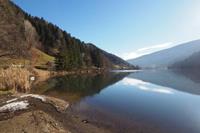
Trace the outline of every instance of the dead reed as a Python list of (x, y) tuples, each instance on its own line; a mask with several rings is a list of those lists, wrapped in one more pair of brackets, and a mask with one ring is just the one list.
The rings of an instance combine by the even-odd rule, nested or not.
[(25, 68), (20, 68), (10, 67), (6, 69), (0, 69), (0, 90), (5, 90), (22, 91), (26, 91), (30, 90), (30, 83), (29, 79), (31, 75), (31, 73)]

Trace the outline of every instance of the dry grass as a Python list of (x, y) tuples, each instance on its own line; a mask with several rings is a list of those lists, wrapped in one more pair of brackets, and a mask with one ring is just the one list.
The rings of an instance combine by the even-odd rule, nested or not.
[(4, 69), (0, 69), (0, 90), (5, 90), (22, 91), (26, 91), (30, 89), (30, 85), (29, 78), (31, 74), (27, 69), (23, 68), (17, 68), (9, 67), (11, 68)]
[(41, 66), (45, 65), (49, 62), (54, 62), (55, 58), (54, 57), (47, 54), (38, 49), (34, 48), (31, 49), (32, 55), (32, 63), (36, 66)]

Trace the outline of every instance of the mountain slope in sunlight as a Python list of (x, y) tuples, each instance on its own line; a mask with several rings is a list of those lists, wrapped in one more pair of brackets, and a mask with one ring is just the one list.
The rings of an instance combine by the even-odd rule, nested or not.
[(138, 65), (143, 68), (164, 68), (169, 67), (174, 64), (174, 63), (179, 62), (184, 60), (192, 55), (197, 52), (200, 52), (200, 40), (196, 40), (194, 41), (188, 42), (171, 48), (159, 51), (151, 54), (145, 55), (141, 57), (134, 59), (128, 60), (129, 63), (133, 64)]

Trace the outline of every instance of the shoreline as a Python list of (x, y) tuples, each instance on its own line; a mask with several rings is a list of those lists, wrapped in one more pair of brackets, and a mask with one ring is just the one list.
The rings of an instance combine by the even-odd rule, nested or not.
[[(0, 129), (2, 129), (2, 132), (10, 133), (14, 131), (17, 133), (23, 132), (21, 131), (28, 132), (32, 132), (34, 133), (36, 131), (40, 132), (45, 131), (50, 132), (69, 133), (73, 132), (77, 133), (88, 132), (99, 133), (106, 132), (104, 133), (109, 133), (111, 132), (107, 129), (101, 127), (97, 127), (94, 123), (91, 123), (84, 119), (79, 116), (77, 116), (73, 113), (67, 110), (71, 106), (66, 101), (51, 97), (41, 95), (29, 94), (18, 94), (16, 95), (11, 95), (4, 99), (4, 102), (1, 101), (0, 108)], [(20, 108), (15, 106), (11, 106), (11, 105), (24, 106), (18, 103), (23, 102), (23, 101), (29, 104), (24, 108)], [(26, 124), (31, 122), (31, 125)], [(9, 127), (10, 128), (5, 128), (5, 127)], [(7, 107), (7, 109), (5, 108), (3, 107)], [(11, 107), (13, 108), (8, 108)], [(26, 122), (21, 122), (24, 121)]]
[[(20, 93), (15, 91), (4, 95), (0, 95), (0, 129), (4, 129), (3, 132), (23, 132), (28, 131), (26, 132), (36, 131), (40, 132), (44, 131), (51, 132), (64, 132), (71, 133), (69, 132), (82, 133), (86, 133), (90, 132), (95, 133), (111, 133), (114, 129), (108, 125), (101, 124), (96, 121), (92, 121), (85, 119), (85, 117), (74, 112), (69, 110), (70, 108), (70, 102), (56, 98), (43, 95), (29, 94), (31, 92), (24, 93)], [(36, 79), (32, 84), (34, 84), (52, 77), (68, 75), (96, 74), (107, 72), (105, 69), (101, 69), (72, 71), (61, 71), (57, 72), (41, 70), (37, 69), (32, 70)], [(32, 125), (26, 125), (26, 123), (31, 123), (32, 120)], [(45, 125), (49, 125), (47, 129)], [(20, 121), (26, 121), (24, 123)]]
[[(71, 110), (71, 104), (63, 100), (57, 99), (57, 98), (34, 94), (18, 94), (16, 95), (11, 95), (4, 99), (3, 102), (1, 100), (0, 109), (0, 126), (1, 132), (10, 133), (16, 132), (14, 133), (29, 132), (27, 133), (43, 132), (52, 133), (50, 132), (63, 133), (113, 133), (113, 132), (117, 133), (121, 133), (124, 129), (120, 129), (120, 130), (113, 125), (115, 123), (109, 123), (106, 118), (99, 121), (86, 116), (75, 111)], [(136, 133), (145, 131), (149, 131), (149, 133), (157, 133), (160, 131), (145, 125), (140, 125), (141, 123), (135, 122), (133, 128), (126, 130), (129, 132)], [(6, 110), (2, 111), (2, 107), (6, 105), (12, 105), (10, 104), (21, 106), (25, 108), (18, 108), (15, 106)], [(24, 107), (24, 106), (18, 103), (23, 102), (28, 103), (28, 105)]]
[[(96, 133), (103, 132), (101, 128), (98, 128), (92, 124), (85, 123), (84, 120), (79, 117), (73, 115), (66, 110), (70, 105), (68, 102), (57, 98), (42, 95), (30, 94), (29, 90), (24, 91), (27, 93), (20, 93), (16, 90), (10, 89), (7, 90), (2, 90), (0, 97), (0, 129), (2, 129), (2, 132), (10, 133), (13, 132), (32, 132), (36, 131), (41, 132), (57, 132), (70, 133), (69, 129), (76, 133), (83, 132), (92, 132)], [(38, 69), (34, 69), (30, 70), (31, 76), (34, 76), (35, 81), (29, 81), (31, 86), (39, 82), (44, 81), (50, 78), (58, 76), (70, 75), (91, 74), (99, 74), (105, 72), (105, 69), (88, 69), (84, 70), (64, 71), (51, 71)], [(29, 125), (26, 123), (33, 123)], [(47, 129), (46, 125), (49, 125)]]

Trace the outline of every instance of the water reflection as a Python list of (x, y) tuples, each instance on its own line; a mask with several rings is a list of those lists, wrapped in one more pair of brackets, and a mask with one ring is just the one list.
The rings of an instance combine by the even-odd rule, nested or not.
[(144, 71), (131, 74), (127, 77), (134, 79), (138, 79), (141, 80), (145, 82), (149, 82), (154, 84), (171, 88), (181, 91), (193, 94), (200, 95), (200, 72), (196, 71), (186, 70), (144, 70)]
[(181, 75), (185, 77), (190, 79), (191, 80), (196, 83), (200, 83), (200, 71), (197, 69), (183, 69), (179, 70), (172, 70), (173, 72), (179, 75)]
[(72, 76), (56, 77), (48, 80), (37, 85), (34, 90), (35, 93), (45, 94), (64, 99), (72, 103), (70, 111), (85, 117), (87, 119), (96, 123), (100, 123), (100, 127), (103, 126), (111, 128), (113, 132), (120, 132), (132, 133), (132, 131), (150, 133), (162, 132), (171, 133), (175, 133), (179, 132), (184, 133), (196, 133), (200, 132), (199, 124), (200, 108), (199, 104), (200, 100), (200, 83), (199, 76), (195, 76), (195, 72), (167, 71), (142, 71), (131, 73), (123, 73), (119, 72), (115, 73), (108, 73), (100, 75), (92, 75)]
[(146, 82), (145, 82), (141, 80), (130, 78), (124, 78), (122, 81), (122, 82), (124, 85), (128, 85), (131, 86), (129, 85), (136, 87), (141, 90), (144, 91), (159, 93), (168, 94), (173, 94), (173, 90), (166, 87), (156, 85)]
[(103, 89), (119, 81), (129, 74), (130, 73), (104, 73), (104, 74), (84, 75), (70, 75), (66, 76), (56, 77), (49, 79), (46, 81), (39, 83), (33, 87), (32, 92), (33, 93), (48, 95), (63, 99), (72, 102), (79, 101), (80, 99), (85, 97), (87, 96), (91, 96), (97, 94)]
[[(87, 119), (104, 123), (109, 123), (106, 126), (112, 127), (119, 132), (130, 132), (139, 130), (139, 132), (152, 133), (158, 132), (175, 133), (179, 132), (184, 133), (195, 133), (200, 132), (200, 126), (199, 128), (200, 119), (198, 118), (200, 110), (200, 106), (199, 105), (200, 99), (199, 95), (190, 95), (192, 94), (196, 94), (200, 85), (189, 78), (185, 75), (176, 72), (170, 71), (142, 71), (133, 73), (124, 78), (119, 82), (102, 90), (99, 94), (94, 96), (88, 97), (73, 105), (73, 111), (85, 116)], [(193, 89), (192, 91), (189, 89)]]

